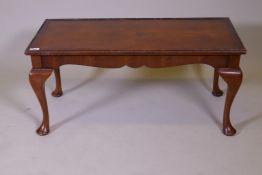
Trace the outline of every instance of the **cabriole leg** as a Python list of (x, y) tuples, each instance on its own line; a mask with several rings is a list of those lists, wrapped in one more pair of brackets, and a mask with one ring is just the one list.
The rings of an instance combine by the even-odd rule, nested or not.
[(54, 91), (52, 92), (52, 96), (57, 97), (58, 97), (62, 96), (63, 92), (62, 91), (61, 78), (60, 74), (60, 70), (61, 69), (58, 68), (54, 69), (56, 83), (56, 87)]
[(42, 109), (43, 115), (43, 119), (42, 123), (38, 129), (37, 128), (37, 133), (42, 136), (45, 135), (47, 135), (49, 132), (49, 120), (48, 107), (45, 92), (45, 83), (47, 79), (51, 74), (52, 73), (52, 69), (33, 69), (30, 71), (29, 78), (30, 82), (33, 89), (38, 99)]
[(240, 68), (219, 68), (218, 71), (219, 75), (224, 79), (227, 84), (228, 88), (227, 87), (227, 92), (224, 110), (223, 123), (223, 133), (228, 136), (231, 136), (235, 134), (236, 132), (235, 128), (231, 125), (230, 118), (230, 112), (231, 106), (239, 88), (241, 84), (242, 80), (242, 72)]
[(213, 88), (212, 94), (217, 97), (218, 97), (223, 95), (223, 91), (221, 89), (220, 91), (219, 84), (219, 76), (217, 68), (215, 68), (214, 73)]

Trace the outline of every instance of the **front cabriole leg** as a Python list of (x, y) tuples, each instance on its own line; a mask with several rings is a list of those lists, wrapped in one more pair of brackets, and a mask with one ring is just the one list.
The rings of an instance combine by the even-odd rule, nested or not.
[(43, 119), (42, 123), (38, 129), (37, 128), (37, 132), (40, 136), (47, 135), (49, 132), (49, 120), (48, 107), (45, 92), (45, 83), (47, 79), (51, 74), (52, 73), (52, 69), (33, 69), (30, 71), (29, 78), (30, 82), (33, 89), (38, 99), (42, 109), (43, 115)]
[(219, 68), (218, 71), (219, 75), (224, 79), (227, 84), (227, 92), (224, 110), (223, 123), (223, 133), (228, 136), (232, 136), (236, 133), (236, 129), (231, 125), (230, 118), (230, 112), (231, 106), (239, 88), (241, 84), (242, 80), (242, 72), (240, 68)]

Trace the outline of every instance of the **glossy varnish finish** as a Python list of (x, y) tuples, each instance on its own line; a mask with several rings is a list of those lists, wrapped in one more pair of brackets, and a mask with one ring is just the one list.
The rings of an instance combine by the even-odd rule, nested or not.
[[(107, 19), (93, 19), (71, 20), (46, 20), (35, 38), (29, 46), (25, 53), (32, 55), (87, 55), (145, 55), (176, 55), (181, 54), (186, 55), (199, 54), (204, 55), (217, 54), (221, 55), (245, 53), (245, 50), (228, 18), (213, 18), (199, 19), (195, 18), (193, 19)], [(30, 48), (38, 48), (40, 49), (31, 51)]]
[(231, 124), (230, 119), (230, 111), (232, 103), (241, 83), (242, 77), (242, 73), (239, 67), (240, 55), (245, 53), (246, 51), (229, 19), (227, 18), (188, 18), (184, 19), (62, 19), (46, 20), (24, 53), (31, 55), (32, 65), (32, 69), (30, 73), (30, 82), (40, 102), (43, 112), (43, 122), (38, 131), (39, 135), (44, 135), (48, 133), (49, 129), (49, 119), (44, 87), (45, 81), (54, 69), (56, 81), (56, 88), (51, 95), (58, 97), (63, 95), (59, 67), (66, 64), (73, 64), (100, 67), (109, 68), (116, 68), (124, 66), (128, 66), (134, 68), (144, 66), (155, 68), (201, 63), (209, 65), (215, 68), (214, 74), (213, 95), (220, 96), (224, 93), (219, 88), (218, 81), (219, 75), (225, 80), (228, 85), (227, 95), (225, 104), (223, 122), (223, 132), (227, 135), (234, 135), (236, 131)]

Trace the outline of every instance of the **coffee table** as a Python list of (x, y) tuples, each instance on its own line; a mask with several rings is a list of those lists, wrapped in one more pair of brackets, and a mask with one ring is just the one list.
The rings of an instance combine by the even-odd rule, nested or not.
[(49, 120), (48, 107), (45, 92), (45, 83), (48, 77), (54, 72), (56, 80), (56, 88), (51, 94), (57, 98), (63, 94), (62, 90), (59, 66), (70, 64), (82, 65), (106, 68), (118, 68), (124, 66), (128, 66), (134, 68), (145, 66), (152, 68), (159, 68), (190, 64), (206, 64), (214, 67), (213, 96), (220, 96), (224, 93), (219, 89), (218, 80), (220, 75), (228, 85), (224, 109), (223, 124), (223, 133), (228, 136), (233, 136), (236, 132), (230, 121), (230, 111), (232, 103), (242, 81), (242, 72), (239, 66), (241, 53), (245, 55), (246, 51), (229, 18), (171, 18), (123, 19), (119, 19), (47, 19), (43, 24), (27, 48), (25, 54), (31, 56), (32, 66), (29, 76), (31, 85), (40, 103), (43, 113), (43, 120), (36, 132), (40, 135), (46, 135), (49, 131)]

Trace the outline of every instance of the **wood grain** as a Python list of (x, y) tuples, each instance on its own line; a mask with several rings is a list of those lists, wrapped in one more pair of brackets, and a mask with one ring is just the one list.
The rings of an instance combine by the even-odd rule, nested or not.
[(230, 114), (231, 106), (239, 88), (242, 80), (242, 72), (239, 66), (240, 59), (240, 55), (246, 53), (246, 51), (229, 18), (193, 18), (169, 19), (56, 19), (46, 20), (27, 48), (24, 54), (31, 55), (32, 67), (30, 74), (30, 82), (40, 103), (43, 113), (43, 121), (37, 131), (39, 135), (46, 135), (49, 131), (49, 118), (44, 86), (46, 80), (54, 69), (56, 81), (56, 88), (51, 95), (58, 97), (63, 94), (61, 80), (60, 67), (67, 64), (80, 65), (107, 68), (119, 68), (125, 66), (136, 68), (144, 66), (154, 68), (159, 68), (191, 64), (206, 64), (214, 68), (214, 78), (212, 95), (216, 96), (220, 96), (224, 93), (219, 89), (219, 75), (225, 80), (228, 86), (224, 110), (223, 123), (223, 133), (228, 136), (234, 135), (236, 131), (232, 125), (230, 119)]
[(233, 26), (228, 18), (189, 18), (185, 19), (77, 19), (56, 19), (46, 20), (36, 36), (27, 49), (25, 53), (31, 55), (200, 55), (216, 55), (241, 54), (245, 53), (245, 49), (242, 44)]

